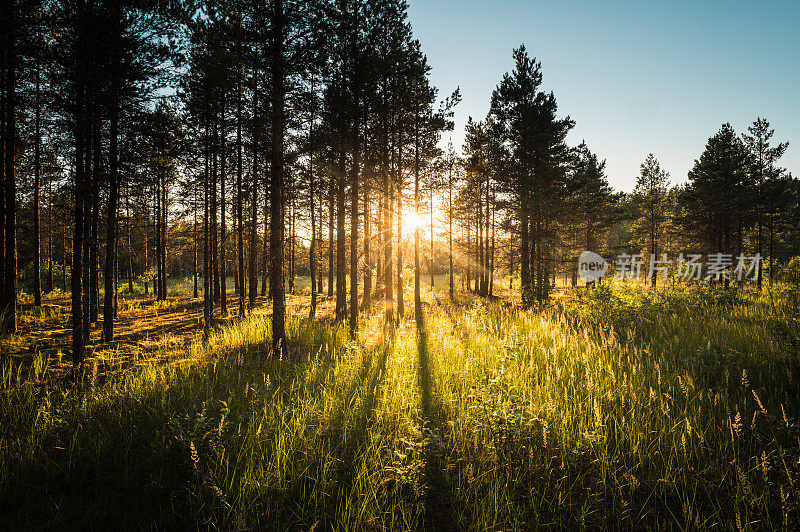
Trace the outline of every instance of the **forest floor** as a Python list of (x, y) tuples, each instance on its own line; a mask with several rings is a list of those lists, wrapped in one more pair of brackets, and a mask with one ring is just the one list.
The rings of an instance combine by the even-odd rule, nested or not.
[[(3, 354), (0, 399), (0, 528), (171, 528), (512, 530), (548, 527), (793, 529), (800, 526), (800, 331), (790, 288), (779, 286), (764, 293), (713, 290), (704, 285), (648, 290), (638, 286), (613, 286), (591, 291), (563, 291), (546, 307), (522, 312), (504, 296), (492, 302), (462, 291), (451, 301), (440, 278), (435, 289), (424, 287), (422, 320), (415, 322), (411, 286), (407, 286), (405, 316), (395, 328), (384, 328), (381, 303), (363, 310), (355, 338), (332, 319), (333, 300), (323, 297), (315, 321), (308, 320), (308, 293), (289, 296), (288, 355), (281, 361), (270, 357), (270, 308), (263, 298), (251, 316), (222, 319), (208, 339), (200, 334), (201, 303), (177, 292), (160, 304), (142, 296), (121, 297), (116, 342), (101, 344), (97, 326), (90, 337), (85, 381), (70, 380), (68, 301), (51, 299), (42, 309), (23, 308), (19, 334), (0, 340)], [(230, 293), (228, 307), (235, 311), (239, 303)]]
[[(86, 347), (87, 363), (94, 379), (103, 380), (114, 374), (137, 365), (164, 364), (182, 364), (189, 362), (180, 347), (192, 344), (202, 329), (203, 301), (183, 294), (171, 294), (166, 301), (158, 301), (150, 295), (120, 293), (117, 318), (114, 327), (114, 339), (111, 343), (102, 341), (102, 312), (98, 321), (92, 325)], [(70, 378), (72, 373), (71, 345), (72, 335), (69, 297), (45, 298), (42, 306), (36, 309), (29, 300), (21, 304), (18, 334), (0, 336), (0, 351), (10, 358), (8, 363), (16, 368), (16, 385)], [(238, 295), (234, 292), (228, 292), (228, 311), (224, 317), (220, 316), (219, 302), (215, 304), (215, 326), (223, 329), (238, 318)], [(308, 315), (311, 296), (287, 294), (287, 308), (290, 315)], [(317, 319), (331, 321), (335, 302), (330, 298), (319, 296)], [(272, 313), (268, 297), (259, 296), (251, 315), (258, 316)]]

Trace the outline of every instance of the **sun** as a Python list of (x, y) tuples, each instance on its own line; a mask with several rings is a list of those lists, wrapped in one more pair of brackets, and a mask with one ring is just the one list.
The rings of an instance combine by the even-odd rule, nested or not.
[(403, 227), (405, 232), (413, 232), (415, 228), (419, 228), (423, 226), (423, 220), (416, 212), (412, 211), (407, 213), (403, 213)]

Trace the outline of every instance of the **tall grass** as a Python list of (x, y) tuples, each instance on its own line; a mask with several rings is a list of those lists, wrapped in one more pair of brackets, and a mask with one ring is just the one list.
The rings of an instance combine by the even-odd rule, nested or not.
[[(359, 334), (351, 340), (343, 327), (292, 317), (289, 322), (289, 352), (282, 361), (270, 356), (270, 316), (258, 315), (233, 322), (204, 339), (200, 335), (179, 345), (162, 342), (166, 363), (146, 363), (94, 385), (25, 385), (26, 375), (10, 378), (4, 367), (0, 401), (0, 507), (0, 527), (195, 527), (294, 529), (527, 529), (537, 527), (698, 528), (797, 528), (800, 446), (798, 360), (790, 326), (781, 337), (778, 314), (768, 312), (765, 296), (721, 300), (678, 287), (659, 293), (615, 287), (531, 313), (461, 295), (452, 303), (440, 292), (426, 291), (423, 321), (404, 320), (394, 329), (383, 329), (378, 312), (364, 311)], [(33, 372), (47, 373), (44, 359)]]

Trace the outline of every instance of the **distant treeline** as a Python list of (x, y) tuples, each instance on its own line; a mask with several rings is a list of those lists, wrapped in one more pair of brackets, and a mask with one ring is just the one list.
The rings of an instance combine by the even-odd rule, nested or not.
[[(652, 154), (644, 162), (633, 194), (615, 193), (608, 184), (604, 162), (584, 144), (571, 148), (565, 139), (575, 122), (559, 115), (555, 95), (542, 90), (542, 66), (521, 47), (514, 51), (515, 67), (494, 90), (487, 118), (468, 122), (463, 153), (440, 147), (441, 133), (453, 128), (452, 114), (461, 97), (457, 89), (442, 99), (429, 80), (430, 66), (411, 30), (405, 1), (268, 0), (154, 1), (13, 0), (2, 5), (2, 114), (0, 232), (0, 306), (5, 331), (14, 331), (19, 288), (32, 291), (35, 305), (56, 288), (71, 294), (74, 362), (80, 367), (89, 330), (102, 319), (104, 340), (113, 339), (118, 294), (142, 282), (159, 300), (167, 297), (167, 276), (190, 276), (195, 297), (203, 299), (205, 327), (234, 308), (245, 314), (263, 295), (273, 302), (273, 349), (284, 346), (285, 291), (293, 292), (296, 274), (311, 276), (311, 318), (316, 310), (317, 294), (335, 295), (336, 317), (357, 329), (359, 309), (372, 301), (384, 301), (387, 323), (404, 314), (404, 270), (414, 268), (416, 310), (423, 273), (449, 273), (451, 294), (458, 283), (487, 297), (495, 292), (495, 279), (518, 279), (524, 307), (548, 299), (556, 276), (575, 278), (577, 256), (583, 249), (604, 253), (699, 253), (762, 254), (770, 268), (798, 253), (798, 182), (778, 165), (787, 144), (773, 141), (769, 122), (760, 118), (741, 136), (726, 124), (711, 138), (684, 185), (669, 188), (668, 175)], [(237, 299), (231, 303), (220, 279), (233, 276)]]

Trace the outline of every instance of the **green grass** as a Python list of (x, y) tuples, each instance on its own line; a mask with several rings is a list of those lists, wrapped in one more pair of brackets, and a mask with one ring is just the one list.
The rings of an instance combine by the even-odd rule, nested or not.
[[(283, 361), (269, 358), (270, 316), (260, 315), (232, 322), (205, 340), (198, 335), (180, 344), (182, 362), (145, 364), (93, 384), (41, 383), (41, 366), (34, 383), (4, 377), (0, 401), (0, 508), (0, 527), (117, 528), (174, 527), (265, 528), (282, 530), (425, 529), (507, 530), (552, 527), (793, 529), (800, 525), (800, 386), (796, 328), (784, 293), (727, 295), (701, 287), (677, 287), (653, 293), (638, 286), (620, 286), (557, 298), (552, 306), (530, 312), (460, 294), (450, 303), (445, 278), (436, 278), (436, 290), (425, 289), (423, 323), (403, 319), (395, 331), (383, 330), (378, 307), (363, 312), (358, 338), (350, 340), (345, 327), (290, 317), (288, 333), (290, 352)], [(413, 297), (406, 293), (407, 314), (413, 316)]]

